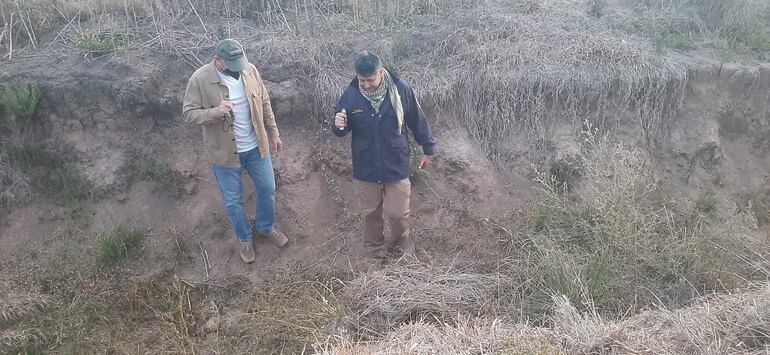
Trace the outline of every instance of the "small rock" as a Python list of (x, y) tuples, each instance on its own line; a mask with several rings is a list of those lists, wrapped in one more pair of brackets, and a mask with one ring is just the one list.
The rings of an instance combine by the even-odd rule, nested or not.
[(126, 193), (120, 193), (115, 196), (118, 201), (120, 202), (124, 202), (126, 201), (128, 197)]
[(184, 185), (182, 190), (183, 194), (187, 195), (191, 195), (197, 192), (197, 183), (194, 181), (190, 181)]

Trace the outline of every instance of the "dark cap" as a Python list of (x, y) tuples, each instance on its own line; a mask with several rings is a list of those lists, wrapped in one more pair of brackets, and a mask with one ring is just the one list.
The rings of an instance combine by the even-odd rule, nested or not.
[(242, 45), (237, 41), (233, 39), (225, 39), (218, 42), (215, 47), (215, 55), (223, 61), (227, 69), (231, 71), (238, 72), (245, 70), (248, 66), (248, 61), (245, 55)]
[(373, 53), (367, 51), (363, 51), (358, 54), (355, 59), (355, 69), (357, 74), (363, 75), (367, 76), (372, 74), (383, 65), (381, 62), (380, 57)]

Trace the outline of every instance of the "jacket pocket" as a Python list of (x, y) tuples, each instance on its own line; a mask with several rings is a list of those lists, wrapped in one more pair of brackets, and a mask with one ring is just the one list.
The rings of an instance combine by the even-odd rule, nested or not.
[(408, 159), (410, 154), (408, 140), (406, 136), (399, 136), (397, 137), (391, 138), (391, 148), (395, 155), (402, 159)]
[(392, 138), (391, 141), (391, 147), (396, 148), (408, 148), (408, 142), (406, 137), (404, 136), (397, 136), (399, 137)]

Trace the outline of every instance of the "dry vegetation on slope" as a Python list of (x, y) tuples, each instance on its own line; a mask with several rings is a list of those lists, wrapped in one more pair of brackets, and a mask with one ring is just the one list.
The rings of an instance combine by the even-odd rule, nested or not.
[[(116, 53), (164, 53), (194, 67), (205, 61), (212, 41), (227, 35), (245, 40), (254, 63), (268, 67), (277, 62), (300, 78), (314, 117), (324, 117), (347, 79), (350, 56), (365, 43), (370, 44), (440, 112), (438, 130), (461, 123), (492, 158), (503, 159), (509, 154), (506, 137), (524, 130), (534, 146), (546, 145), (553, 122), (573, 122), (581, 139), (577, 175), (539, 174), (530, 203), (507, 218), (488, 219), (463, 210), (452, 229), (489, 240), (498, 247), (483, 261), (455, 264), (451, 255), (426, 265), (393, 264), (371, 270), (309, 269), (301, 265), (275, 271), (277, 276), (251, 291), (238, 276), (225, 276), (198, 283), (166, 275), (125, 279), (122, 272), (141, 264), (151, 251), (141, 245), (148, 235), (168, 234), (174, 263), (184, 264), (191, 246), (171, 232), (119, 226), (99, 235), (87, 235), (67, 225), (40, 252), (22, 260), (2, 261), (0, 284), (0, 352), (132, 353), (137, 352), (228, 353), (250, 352), (419, 353), (693, 353), (767, 352), (769, 336), (768, 246), (751, 238), (742, 221), (752, 210), (730, 210), (720, 223), (708, 223), (713, 204), (705, 200), (687, 210), (671, 203), (661, 182), (661, 171), (646, 150), (611, 143), (602, 136), (617, 126), (639, 124), (648, 144), (663, 138), (679, 112), (689, 79), (688, 69), (699, 62), (765, 58), (770, 45), (767, 23), (770, 4), (759, 0), (589, 1), (372, 0), (158, 1), (147, 0), (97, 1), (0, 0), (2, 59), (18, 60), (47, 51), (80, 51), (88, 61)], [(13, 203), (34, 184), (57, 184), (69, 203), (84, 200), (89, 189), (63, 160), (0, 145), (0, 203)], [(147, 175), (173, 179), (165, 165), (145, 164)], [(45, 162), (19, 176), (16, 170), (30, 160)], [(318, 128), (323, 126), (315, 121), (302, 123)]]

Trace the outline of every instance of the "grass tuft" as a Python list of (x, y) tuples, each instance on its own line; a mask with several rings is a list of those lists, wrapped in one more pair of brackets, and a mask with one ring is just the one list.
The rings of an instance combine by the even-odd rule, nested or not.
[(716, 197), (712, 194), (704, 194), (698, 198), (695, 204), (696, 209), (702, 213), (706, 214), (710, 214), (715, 210), (717, 202)]
[(15, 122), (19, 120), (26, 121), (32, 117), (38, 105), (40, 97), (40, 91), (38, 87), (30, 83), (24, 83), (18, 86), (7, 86), (0, 93), (0, 106), (2, 106), (7, 119), (11, 122)]
[(117, 51), (127, 43), (127, 37), (118, 35), (110, 34), (81, 33), (74, 43), (75, 47), (86, 52), (94, 54), (105, 54)]
[[(338, 329), (342, 315), (343, 306), (335, 294), (336, 282), (327, 278), (310, 275), (303, 275), (290, 271), (290, 276), (269, 281), (253, 297), (244, 320), (257, 332), (250, 331), (253, 349), (270, 349), (278, 353), (300, 353), (314, 344), (322, 341)], [(232, 325), (228, 333), (242, 326)]]
[(151, 157), (147, 157), (141, 160), (140, 165), (141, 176), (145, 179), (162, 186), (174, 194), (178, 194), (181, 188), (182, 180), (178, 172), (171, 167), (168, 162)]
[(11, 292), (0, 298), (0, 325), (19, 321), (36, 313), (46, 310), (51, 304), (50, 298), (39, 294)]
[(672, 34), (659, 34), (654, 37), (653, 41), (657, 51), (661, 52), (663, 48), (671, 48), (679, 50), (692, 50), (697, 48), (693, 40), (688, 37), (684, 35)]
[(140, 247), (147, 236), (148, 230), (139, 228), (123, 226), (116, 226), (112, 231), (101, 236), (100, 258), (103, 263), (109, 265), (116, 265), (131, 255)]

